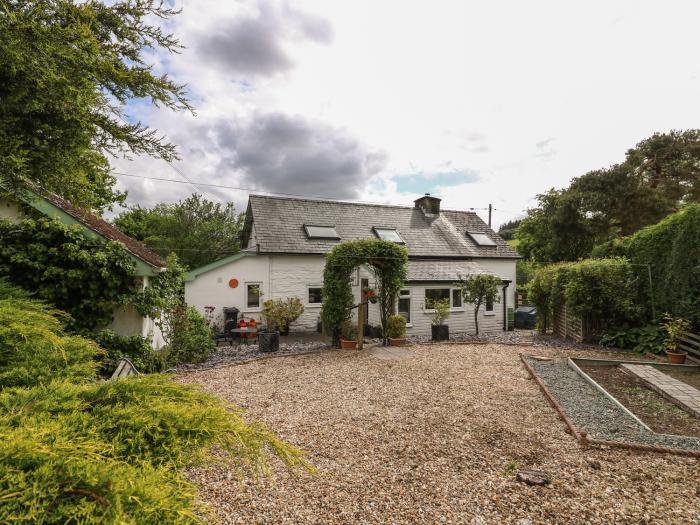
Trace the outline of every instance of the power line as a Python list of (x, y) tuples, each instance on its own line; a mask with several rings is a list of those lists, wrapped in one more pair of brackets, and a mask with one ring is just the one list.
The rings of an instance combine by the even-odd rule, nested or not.
[[(160, 177), (149, 176), (133, 174), (112, 170), (112, 173), (116, 175), (157, 181), (181, 184), (189, 184), (195, 186), (201, 186), (249, 192), (256, 192), (274, 195), (278, 195), (303, 198), (311, 198), (327, 200), (334, 200), (343, 201), (343, 199), (333, 199), (327, 196), (303, 194), (305, 195), (293, 193), (268, 191), (255, 188), (251, 188), (218, 184), (204, 183), (189, 180), (185, 181)], [(346, 202), (375, 205), (384, 205), (384, 203), (368, 201), (362, 201), (355, 200)], [(488, 207), (469, 207), (468, 210), (488, 210)], [(388, 206), (397, 206), (389, 204)]]

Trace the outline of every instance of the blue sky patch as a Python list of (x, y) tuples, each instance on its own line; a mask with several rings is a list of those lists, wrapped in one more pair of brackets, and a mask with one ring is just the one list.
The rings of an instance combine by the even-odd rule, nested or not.
[(428, 173), (419, 173), (397, 176), (393, 178), (397, 185), (397, 189), (401, 192), (422, 194), (420, 193), (432, 192), (438, 187), (451, 186), (455, 186), (467, 183), (474, 183), (480, 181), (480, 176), (476, 171), (470, 170), (463, 170), (459, 171)]

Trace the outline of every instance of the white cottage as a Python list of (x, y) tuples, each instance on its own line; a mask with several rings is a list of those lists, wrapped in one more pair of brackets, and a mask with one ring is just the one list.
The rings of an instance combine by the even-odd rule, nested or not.
[[(213, 317), (221, 324), (224, 307), (236, 307), (243, 317), (259, 320), (262, 303), (268, 299), (299, 297), (304, 302), (305, 312), (291, 327), (292, 331), (316, 331), (320, 314), (325, 254), (342, 241), (377, 238), (405, 244), (409, 255), (408, 278), (395, 306), (397, 312), (406, 317), (408, 335), (430, 335), (431, 311), (426, 308), (426, 301), (437, 298), (449, 298), (452, 306), (448, 323), (451, 333), (474, 332), (473, 306), (464, 304), (454, 283), (461, 275), (490, 274), (500, 277), (503, 284), (500, 302), (482, 307), (479, 322), (480, 332), (494, 332), (508, 329), (508, 312), (514, 305), (517, 253), (473, 212), (441, 210), (439, 198), (426, 195), (416, 200), (412, 207), (294, 198), (250, 195), (241, 242), (243, 250), (237, 254), (191, 271), (186, 284), (185, 302), (203, 312), (213, 309)], [(367, 267), (359, 267), (354, 277), (353, 291), (359, 303), (362, 288), (373, 285), (373, 275)], [(377, 305), (369, 305), (369, 324), (379, 324), (379, 313)]]

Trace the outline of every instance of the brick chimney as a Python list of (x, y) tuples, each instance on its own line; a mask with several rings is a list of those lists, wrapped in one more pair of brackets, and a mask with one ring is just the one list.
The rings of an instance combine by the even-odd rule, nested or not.
[(430, 218), (434, 218), (439, 216), (440, 212), (440, 205), (441, 199), (436, 197), (431, 196), (428, 192), (425, 195), (419, 198), (414, 201), (415, 208), (422, 210), (425, 216)]

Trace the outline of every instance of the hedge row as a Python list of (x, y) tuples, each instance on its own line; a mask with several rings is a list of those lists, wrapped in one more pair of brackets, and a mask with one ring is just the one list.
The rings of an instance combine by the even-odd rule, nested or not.
[(629, 262), (623, 258), (610, 258), (606, 259), (589, 259), (577, 262), (552, 264), (538, 270), (530, 284), (529, 298), (538, 308), (540, 328), (547, 326), (552, 318), (555, 306), (565, 303), (570, 311), (584, 319), (596, 319), (603, 322), (602, 328), (632, 322), (639, 317), (639, 311), (636, 305), (637, 288), (635, 275)]
[[(639, 285), (637, 300), (644, 308), (644, 320), (655, 320), (667, 311), (675, 317), (681, 317), (692, 321), (695, 330), (700, 330), (700, 204), (692, 204), (656, 224), (645, 228), (628, 238), (611, 242), (596, 248), (593, 255), (597, 257), (615, 255), (626, 257), (632, 265)], [(649, 282), (649, 267), (651, 271), (651, 288)]]

